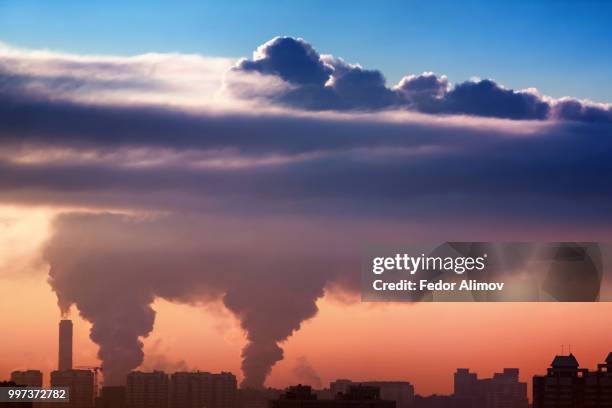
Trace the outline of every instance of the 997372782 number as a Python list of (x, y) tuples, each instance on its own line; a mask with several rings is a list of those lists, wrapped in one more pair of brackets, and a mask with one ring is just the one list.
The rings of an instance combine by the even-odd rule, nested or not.
[(45, 389), (47, 388), (33, 387), (0, 387), (0, 402), (21, 401), (35, 401), (39, 402), (52, 401), (58, 402), (65, 401), (69, 401), (69, 393), (67, 387), (56, 387)]

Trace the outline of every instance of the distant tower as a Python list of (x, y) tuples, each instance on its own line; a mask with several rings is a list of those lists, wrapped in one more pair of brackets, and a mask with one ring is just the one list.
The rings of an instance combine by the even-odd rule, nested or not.
[(58, 369), (59, 371), (72, 370), (72, 345), (73, 325), (71, 320), (61, 320), (59, 324), (59, 348)]

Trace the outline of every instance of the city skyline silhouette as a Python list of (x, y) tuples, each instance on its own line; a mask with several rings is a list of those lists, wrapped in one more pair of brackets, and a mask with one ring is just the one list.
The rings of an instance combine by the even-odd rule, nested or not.
[[(581, 366), (571, 350), (564, 356), (565, 345), (561, 345), (561, 354), (556, 354), (545, 374), (533, 376), (532, 395), (528, 395), (528, 383), (519, 381), (520, 368), (506, 368), (489, 378), (481, 378), (468, 368), (457, 368), (454, 374), (453, 394), (447, 395), (435, 394), (424, 396), (408, 381), (394, 381), (338, 379), (329, 383), (329, 387), (316, 389), (308, 385), (289, 386), (285, 389), (238, 387), (237, 377), (229, 372), (213, 373), (197, 370), (169, 373), (159, 370), (149, 372), (131, 371), (120, 384), (105, 385), (101, 367), (73, 366), (73, 325), (71, 320), (64, 319), (59, 322), (58, 329), (57, 368), (48, 374), (50, 387), (68, 387), (71, 398), (67, 405), (74, 408), (187, 408), (203, 405), (212, 408), (250, 408), (266, 401), (270, 408), (294, 408), (309, 404), (313, 406), (343, 408), (350, 402), (349, 407), (358, 408), (361, 400), (371, 408), (374, 400), (378, 408), (438, 408), (469, 407), (499, 408), (503, 407), (528, 408), (530, 400), (534, 408), (571, 406), (606, 407), (612, 400), (612, 350), (593, 372)], [(3, 386), (44, 387), (44, 375), (40, 370), (31, 369), (23, 371), (13, 371), (9, 379), (3, 382)], [(546, 385), (550, 382), (567, 388)]]

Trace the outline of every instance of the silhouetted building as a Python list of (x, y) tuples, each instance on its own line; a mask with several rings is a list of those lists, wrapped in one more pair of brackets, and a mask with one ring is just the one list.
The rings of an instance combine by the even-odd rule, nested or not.
[(545, 376), (534, 376), (533, 381), (533, 406), (538, 408), (543, 407), (582, 407), (584, 386), (584, 377), (589, 370), (579, 368), (579, 364), (574, 355), (570, 353), (568, 356), (560, 355), (555, 356)]
[(564, 407), (595, 408), (612, 408), (612, 352), (608, 356), (605, 363), (598, 365), (597, 371), (591, 372), (587, 369), (579, 368), (579, 363), (572, 353), (566, 356), (562, 355), (555, 356), (545, 376), (533, 376), (533, 408), (560, 408)]
[(310, 386), (301, 385), (288, 387), (285, 393), (281, 395), (278, 399), (269, 401), (269, 408), (396, 408), (395, 401), (381, 400), (379, 388), (373, 386), (359, 385), (351, 385), (346, 393), (338, 393), (334, 399), (318, 399), (316, 394), (313, 393)]
[(464, 398), (468, 399), (474, 397), (478, 392), (478, 378), (476, 373), (472, 373), (466, 368), (458, 368), (454, 374), (454, 392), (453, 396), (457, 398)]
[(72, 346), (73, 326), (71, 320), (61, 320), (59, 324), (59, 336), (58, 359), (58, 371), (64, 371), (73, 369), (72, 362)]
[(62, 371), (52, 371), (50, 377), (50, 383), (51, 387), (69, 387), (69, 403), (62, 402), (54, 405), (63, 408), (92, 408), (94, 405), (94, 372), (89, 370), (66, 370)]
[(504, 368), (503, 373), (494, 373), (493, 377), (487, 379), (479, 380), (482, 388), (485, 401), (485, 407), (490, 408), (528, 408), (527, 387), (527, 383), (519, 381), (519, 368)]
[(161, 371), (145, 372), (133, 371), (127, 375), (126, 398), (126, 404), (127, 408), (167, 408), (169, 401), (169, 378), (167, 374)]
[(588, 408), (593, 407), (601, 407), (612, 408), (612, 352), (610, 352), (607, 357), (604, 363), (598, 364), (597, 371), (593, 372), (589, 372), (585, 380), (584, 402), (584, 406)]
[(282, 390), (270, 388), (265, 389), (243, 388), (238, 390), (238, 394), (237, 408), (268, 408), (269, 400), (273, 400), (278, 399), (283, 392)]
[(345, 393), (348, 392), (349, 388), (354, 385), (359, 384), (356, 382), (351, 381), (353, 380), (347, 379), (338, 379), (330, 383), (330, 390), (332, 398), (334, 398), (337, 394), (341, 393)]
[(504, 368), (503, 373), (494, 373), (493, 378), (478, 379), (477, 373), (471, 373), (468, 369), (459, 368), (454, 375), (454, 393), (451, 400), (453, 408), (528, 408), (527, 389), (527, 384), (519, 381), (519, 369), (515, 368)]
[(126, 386), (103, 386), (100, 391), (100, 395), (96, 399), (95, 408), (125, 408), (126, 404)]
[(42, 387), (43, 381), (43, 375), (41, 371), (37, 370), (27, 370), (25, 371), (13, 371), (11, 374), (11, 381), (19, 385), (34, 387)]
[[(34, 406), (32, 402), (0, 402), (0, 408), (31, 408)], [(20, 385), (13, 381), (0, 381), (0, 387), (15, 387)]]
[(367, 406), (376, 406), (379, 402), (381, 408), (386, 407), (391, 408), (395, 408), (395, 402), (391, 401), (381, 400), (380, 391), (379, 387), (368, 385), (359, 384), (350, 386), (348, 392), (337, 394), (335, 397), (335, 401), (350, 402), (369, 402), (371, 401), (375, 404)]
[(214, 378), (214, 401), (213, 408), (235, 408), (237, 396), (237, 382), (236, 377), (231, 373), (227, 372), (223, 372), (219, 374), (213, 374)]
[(224, 372), (217, 374), (205, 372), (178, 372), (171, 375), (170, 381), (169, 402), (169, 408), (235, 408), (237, 397), (237, 382), (236, 378), (232, 373)]
[(411, 408), (414, 404), (414, 388), (409, 382), (401, 381), (374, 381), (356, 382), (346, 379), (340, 379), (330, 383), (330, 390), (332, 398), (341, 392), (343, 394), (348, 392), (351, 386), (356, 385), (361, 385), (377, 387), (380, 391), (380, 399), (395, 401), (397, 408)]
[(316, 394), (318, 399), (333, 399), (334, 395), (333, 393), (332, 395), (330, 388), (324, 388), (322, 389), (313, 389), (313, 393), (315, 393)]
[(503, 372), (494, 374), (492, 378), (479, 379), (476, 373), (471, 372), (466, 368), (458, 368), (454, 375), (454, 391), (452, 395), (415, 396), (414, 408), (528, 408), (527, 389), (527, 383), (519, 382), (519, 369), (513, 368), (504, 368)]
[(417, 395), (415, 396), (414, 407), (417, 408), (453, 408), (453, 396), (447, 395), (435, 395), (423, 396)]
[(312, 392), (312, 388), (309, 386), (300, 384), (295, 386), (291, 386), (286, 389), (286, 392), (279, 397), (279, 400), (302, 401), (307, 401), (311, 400), (313, 401), (318, 399), (316, 395)]

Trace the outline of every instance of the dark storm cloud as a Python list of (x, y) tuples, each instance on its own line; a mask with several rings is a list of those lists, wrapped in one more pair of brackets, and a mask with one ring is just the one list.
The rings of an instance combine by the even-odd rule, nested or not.
[[(261, 74), (277, 76), (290, 83), (292, 87), (267, 96), (274, 101), (301, 108), (316, 110), (374, 110), (394, 108), (405, 108), (432, 114), (457, 114), (514, 119), (548, 119), (551, 115), (551, 102), (532, 92), (508, 89), (490, 79), (467, 81), (449, 88), (447, 78), (428, 73), (417, 76), (407, 76), (393, 89), (386, 86), (384, 77), (380, 71), (363, 69), (359, 66), (347, 64), (340, 59), (327, 56), (320, 56), (311, 45), (302, 40), (288, 37), (278, 37), (259, 47), (255, 60), (243, 60), (232, 69), (241, 72), (257, 72)], [(586, 104), (576, 100), (561, 102), (556, 108), (553, 117), (561, 119), (583, 121), (612, 121), (612, 115), (609, 107)], [(248, 92), (230, 85), (231, 89), (239, 94)]]

